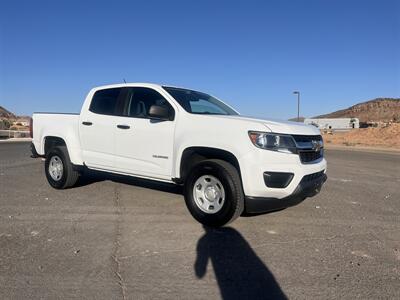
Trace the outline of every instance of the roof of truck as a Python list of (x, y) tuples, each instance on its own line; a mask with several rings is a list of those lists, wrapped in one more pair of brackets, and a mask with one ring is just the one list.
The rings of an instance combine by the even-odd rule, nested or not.
[(169, 84), (146, 83), (144, 82), (128, 82), (126, 83), (122, 83), (114, 84), (99, 86), (94, 87), (93, 90), (97, 90), (113, 88), (126, 87), (140, 87), (157, 88), (168, 87), (180, 89), (184, 89), (196, 91), (198, 90), (194, 89), (193, 89), (180, 86), (177, 86)]
[(157, 88), (162, 87), (162, 85), (153, 83), (146, 83), (132, 82), (128, 82), (126, 83), (122, 83), (99, 86), (98, 86), (93, 89), (102, 89), (113, 88), (122, 87), (133, 86), (148, 87)]

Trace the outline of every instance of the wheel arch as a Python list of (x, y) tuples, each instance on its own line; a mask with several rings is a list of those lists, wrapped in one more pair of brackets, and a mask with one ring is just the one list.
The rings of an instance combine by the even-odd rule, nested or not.
[(211, 147), (199, 146), (193, 146), (184, 149), (180, 157), (179, 164), (177, 171), (178, 171), (177, 178), (172, 179), (178, 183), (183, 183), (191, 168), (197, 163), (205, 159), (220, 159), (228, 162), (232, 164), (236, 168), (241, 178), (241, 174), (239, 161), (235, 155), (231, 152), (223, 149)]
[(44, 156), (46, 156), (48, 152), (52, 147), (57, 146), (66, 146), (70, 160), (75, 165), (83, 165), (83, 162), (80, 149), (79, 146), (75, 140), (76, 139), (72, 139), (72, 141), (66, 137), (62, 136), (49, 134), (49, 135), (44, 136), (41, 144), (42, 146), (42, 150), (41, 150)]
[(47, 156), (48, 152), (54, 147), (59, 146), (66, 146), (68, 151), (68, 147), (64, 139), (60, 137), (56, 136), (45, 136), (43, 140), (43, 148), (44, 156)]

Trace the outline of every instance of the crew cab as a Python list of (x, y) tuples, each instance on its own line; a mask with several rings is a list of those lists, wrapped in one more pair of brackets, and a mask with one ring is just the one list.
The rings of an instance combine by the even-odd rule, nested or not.
[(45, 157), (45, 174), (50, 185), (57, 189), (66, 189), (74, 186), (80, 176), (84, 176), (86, 169), (90, 169), (182, 185), (186, 205), (194, 218), (207, 226), (223, 226), (243, 214), (255, 214), (278, 210), (294, 205), (318, 193), (326, 179), (327, 164), (324, 155), (324, 146), (320, 132), (315, 127), (293, 122), (281, 122), (241, 116), (237, 111), (217, 98), (202, 92), (181, 88), (144, 83), (126, 83), (93, 88), (88, 94), (83, 104), (80, 114), (44, 113), (34, 113), (31, 121), (32, 151), (35, 157)]

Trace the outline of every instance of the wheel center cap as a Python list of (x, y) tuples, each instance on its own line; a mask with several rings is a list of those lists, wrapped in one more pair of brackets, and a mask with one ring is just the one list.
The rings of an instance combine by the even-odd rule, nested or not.
[(214, 201), (216, 200), (218, 196), (218, 192), (216, 191), (214, 187), (207, 187), (205, 190), (205, 197), (208, 198), (206, 199), (210, 201)]

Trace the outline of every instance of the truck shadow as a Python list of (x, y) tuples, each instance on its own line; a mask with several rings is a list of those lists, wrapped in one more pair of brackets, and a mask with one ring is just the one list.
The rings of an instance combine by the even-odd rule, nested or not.
[(115, 182), (129, 185), (151, 189), (175, 194), (182, 194), (182, 187), (174, 184), (167, 183), (138, 178), (136, 177), (131, 177), (109, 173), (104, 172), (100, 172), (89, 170), (85, 170), (84, 175), (80, 177), (78, 181), (74, 187), (81, 187), (92, 184), (98, 182), (109, 180)]
[[(73, 188), (77, 188), (93, 184), (97, 182), (108, 181), (106, 180), (112, 181), (118, 183), (150, 189), (178, 195), (183, 195), (183, 188), (182, 186), (169, 183), (156, 181), (134, 177), (128, 176), (119, 175), (111, 173), (94, 171), (95, 170), (85, 170), (84, 174), (80, 177), (78, 181)], [(277, 212), (285, 209), (283, 208), (272, 211), (257, 213), (249, 213), (243, 212), (241, 217), (255, 217), (261, 215)]]
[(208, 260), (212, 265), (221, 294), (222, 299), (287, 299), (273, 275), (252, 249), (249, 244), (238, 231), (229, 227), (215, 229), (204, 226), (205, 233), (199, 240), (197, 246), (197, 258), (193, 268), (198, 279), (204, 277), (206, 273)]

